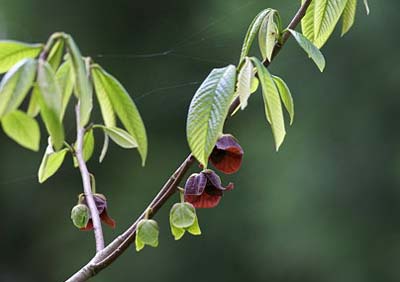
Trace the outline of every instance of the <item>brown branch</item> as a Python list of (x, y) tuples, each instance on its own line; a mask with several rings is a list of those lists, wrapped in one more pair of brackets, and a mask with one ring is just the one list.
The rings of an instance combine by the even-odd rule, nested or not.
[[(66, 282), (78, 282), (85, 281), (107, 267), (119, 257), (128, 247), (134, 241), (136, 233), (136, 228), (139, 221), (144, 218), (144, 216), (147, 210), (151, 209), (151, 217), (155, 215), (155, 214), (176, 191), (177, 187), (190, 167), (194, 162), (194, 157), (190, 154), (180, 166), (168, 180), (157, 195), (141, 215), (123, 234), (119, 236), (105, 248), (94, 257), (91, 261), (72, 276)], [(287, 28), (290, 29), (295, 29), (305, 14), (312, 0), (306, 0), (297, 12)], [(273, 54), (273, 58), (277, 55), (290, 36), (290, 32), (285, 32), (282, 37), (281, 43), (276, 45)], [(232, 103), (229, 110), (228, 117), (232, 114), (234, 110), (241, 104), (238, 97)], [(264, 65), (269, 67), (270, 61), (265, 60)]]

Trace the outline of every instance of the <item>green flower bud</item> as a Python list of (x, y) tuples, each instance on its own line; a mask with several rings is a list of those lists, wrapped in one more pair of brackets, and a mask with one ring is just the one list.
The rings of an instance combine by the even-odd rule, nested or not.
[(80, 229), (86, 227), (88, 223), (90, 218), (90, 214), (89, 209), (86, 205), (82, 204), (77, 204), (79, 205), (74, 206), (72, 210), (71, 211), (71, 218), (73, 223), (76, 227)]

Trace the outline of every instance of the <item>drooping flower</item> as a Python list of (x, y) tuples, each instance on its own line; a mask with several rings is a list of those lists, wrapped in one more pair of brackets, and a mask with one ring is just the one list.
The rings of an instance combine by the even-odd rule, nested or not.
[(241, 166), (243, 155), (243, 150), (237, 141), (232, 135), (228, 134), (223, 134), (218, 140), (211, 154), (209, 159), (212, 164), (219, 170), (227, 174), (231, 174), (237, 172)]
[[(106, 224), (112, 228), (115, 228), (116, 224), (114, 220), (108, 215), (107, 210), (107, 201), (106, 197), (102, 194), (94, 193), (96, 194), (93, 194), (94, 199), (100, 218), (102, 222)], [(89, 214), (89, 220), (86, 226), (82, 228), (81, 229), (81, 230), (88, 231), (93, 229), (93, 224), (91, 216)], [(84, 195), (81, 195), (80, 198), (81, 203), (87, 205), (86, 198)]]
[(190, 176), (187, 181), (185, 185), (184, 193), (184, 197), (185, 201), (190, 203), (196, 208), (212, 208), (218, 205), (223, 195), (223, 192), (233, 189), (234, 185), (231, 183), (225, 187), (222, 186), (220, 177), (213, 171), (208, 169), (199, 173), (195, 173)]

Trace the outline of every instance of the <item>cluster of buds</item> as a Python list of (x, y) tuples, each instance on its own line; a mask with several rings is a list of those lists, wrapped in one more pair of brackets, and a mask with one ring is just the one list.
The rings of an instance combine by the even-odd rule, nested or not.
[[(218, 205), (225, 191), (232, 190), (234, 186), (232, 182), (226, 186), (222, 186), (221, 179), (213, 170), (206, 169), (198, 173), (192, 174), (187, 180), (184, 190), (184, 197), (185, 201), (192, 204), (196, 208), (212, 208)], [(243, 156), (243, 150), (234, 137), (229, 134), (224, 134), (218, 140), (209, 159), (215, 168), (226, 174), (231, 174), (237, 172), (240, 168)]]

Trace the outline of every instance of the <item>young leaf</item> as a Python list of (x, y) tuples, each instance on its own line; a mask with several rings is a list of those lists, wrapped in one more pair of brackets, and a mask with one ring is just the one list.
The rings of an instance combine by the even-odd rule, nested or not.
[(159, 228), (157, 222), (153, 220), (143, 219), (138, 224), (135, 241), (136, 245), (136, 250), (139, 251), (146, 245), (148, 245), (152, 247), (157, 247), (158, 245)]
[(147, 153), (147, 140), (146, 131), (142, 119), (136, 106), (124, 87), (120, 84), (118, 80), (106, 72), (98, 65), (92, 68), (93, 79), (96, 81), (96, 87), (102, 87), (110, 100), (113, 110), (121, 121), (125, 128), (137, 143), (139, 153), (142, 159), (142, 165), (145, 164)]
[(321, 72), (323, 72), (326, 62), (325, 64), (325, 59), (323, 55), (319, 49), (311, 42), (304, 36), (302, 34), (290, 29), (288, 31), (291, 33), (297, 42), (308, 55), (315, 63)]
[(26, 59), (21, 61), (12, 67), (8, 73), (4, 77), (0, 84), (0, 118), (9, 113), (17, 109), (23, 101), (31, 87), (32, 87), (36, 72), (37, 66), (36, 60), (32, 59)]
[(38, 177), (39, 183), (43, 183), (44, 182), (49, 178), (56, 173), (61, 166), (64, 160), (65, 156), (68, 151), (67, 147), (55, 153), (51, 144), (51, 142), (46, 149), (45, 153), (41, 162), (38, 173)]
[(107, 153), (109, 144), (109, 137), (104, 131), (104, 141), (101, 153), (99, 159), (99, 161), (101, 164), (104, 159)]
[(218, 138), (222, 132), (224, 122), (234, 95), (236, 79), (236, 68), (232, 64), (224, 68), (214, 69), (205, 80), (195, 94), (191, 102), (187, 119), (187, 137), (190, 148), (193, 154), (204, 167), (207, 167), (208, 158), (211, 153)]
[(366, 11), (367, 15), (371, 14), (370, 13), (370, 10), (368, 2), (368, 0), (364, 0), (364, 4)]
[(51, 50), (48, 57), (48, 61), (51, 66), (55, 72), (57, 70), (61, 62), (63, 56), (64, 50), (64, 40), (65, 39), (61, 38), (57, 40)]
[(175, 203), (170, 212), (170, 223), (174, 226), (178, 228), (187, 228), (191, 226), (194, 222), (196, 217), (196, 212), (194, 206), (189, 203)]
[(253, 70), (254, 66), (253, 65), (248, 57), (246, 57), (243, 65), (239, 72), (237, 82), (236, 95), (238, 95), (240, 100), (241, 109), (243, 110), (247, 107), (249, 96), (250, 98), (252, 82), (254, 78), (255, 74), (254, 76)]
[(274, 82), (277, 87), (283, 103), (290, 116), (290, 126), (293, 122), (294, 118), (294, 104), (292, 96), (290, 91), (287, 85), (284, 81), (284, 80), (279, 77), (275, 76), (273, 76)]
[(107, 127), (115, 127), (116, 125), (115, 114), (110, 100), (108, 96), (107, 91), (102, 80), (101, 81), (101, 76), (97, 75), (96, 74), (93, 70), (97, 69), (96, 68), (92, 68), (92, 72), (93, 82), (95, 87), (95, 91), (100, 107), (104, 123)]
[(347, 3), (344, 9), (342, 17), (342, 29), (341, 36), (344, 36), (350, 29), (353, 25), (355, 20), (356, 12), (357, 0), (347, 0)]
[(15, 41), (0, 41), (0, 74), (7, 72), (10, 68), (23, 59), (30, 58), (34, 58), (39, 55), (39, 54), (43, 48), (43, 44), (28, 44)]
[(137, 147), (137, 144), (133, 137), (127, 132), (125, 130), (115, 127), (109, 127), (101, 126), (101, 127), (104, 131), (115, 143), (121, 147), (126, 149), (135, 148)]
[[(315, 35), (314, 34), (314, 5), (315, 1), (311, 1), (311, 2), (307, 10), (305, 15), (301, 21), (301, 26), (303, 34), (306, 38), (312, 42), (314, 42)], [(301, 2), (302, 6), (306, 0), (302, 0), (302, 4)]]
[(56, 73), (56, 79), (61, 91), (61, 101), (62, 99), (61, 106), (61, 111), (60, 115), (61, 119), (62, 120), (65, 114), (66, 109), (68, 105), (70, 99), (72, 95), (75, 81), (75, 77), (72, 68), (70, 59), (67, 59), (59, 68)]
[(40, 130), (37, 121), (25, 113), (17, 110), (8, 114), (3, 117), (1, 121), (4, 132), (12, 139), (19, 144), (24, 147), (31, 150), (35, 151), (39, 151), (40, 137)]
[(250, 25), (246, 34), (243, 44), (240, 57), (240, 64), (243, 60), (248, 54), (255, 38), (265, 17), (270, 11), (270, 9), (266, 9), (262, 11), (254, 18), (254, 19)]
[(347, 2), (347, 0), (315, 0), (314, 9), (314, 43), (319, 49), (323, 46), (329, 38), (333, 31), (342, 13)]
[(75, 77), (75, 91), (78, 98), (80, 102), (80, 126), (84, 127), (89, 121), (92, 108), (92, 91), (89, 80), (87, 71), (79, 49), (72, 37), (68, 35), (66, 38), (66, 43), (67, 47), (70, 57), (72, 67)]
[(57, 151), (63, 146), (64, 138), (64, 129), (60, 119), (61, 111), (61, 93), (57, 82), (55, 76), (54, 72), (50, 65), (46, 61), (40, 60), (39, 61), (37, 79), (39, 89), (38, 93), (40, 93), (39, 98), (39, 102), (41, 115), (54, 146)]
[(267, 41), (268, 23), (270, 15), (271, 12), (267, 14), (263, 20), (259, 30), (258, 36), (258, 40), (259, 48), (263, 61), (267, 56), (267, 51), (266, 53), (267, 47)]
[(279, 32), (277, 24), (275, 21), (275, 17), (279, 16), (277, 11), (275, 10), (271, 10), (270, 14), (268, 16), (268, 21), (266, 33), (266, 50), (265, 50), (267, 61), (271, 61), (275, 45), (279, 35)]
[(40, 95), (38, 86), (36, 86), (34, 85), (31, 92), (31, 96), (29, 102), (28, 108), (27, 110), (27, 114), (32, 117), (36, 117), (39, 114), (40, 110), (39, 101)]
[(278, 90), (275, 84), (271, 75), (267, 69), (257, 58), (250, 58), (256, 67), (259, 79), (262, 87), (265, 106), (265, 110), (267, 118), (271, 125), (272, 131), (274, 138), (277, 152), (282, 144), (286, 134), (283, 115), (282, 109), (281, 102)]

